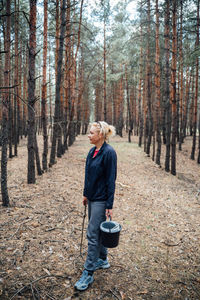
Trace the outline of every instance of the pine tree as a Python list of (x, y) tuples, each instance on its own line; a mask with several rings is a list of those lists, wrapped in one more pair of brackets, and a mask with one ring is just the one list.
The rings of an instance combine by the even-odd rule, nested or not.
[(8, 117), (9, 105), (10, 105), (9, 101), (10, 94), (9, 90), (10, 80), (10, 45), (11, 41), (10, 41), (11, 19), (11, 4), (10, 0), (6, 0), (6, 18), (5, 39), (5, 56), (4, 77), (4, 86), (5, 88), (3, 92), (2, 107), (2, 143), (1, 164), (1, 188), (2, 200), (3, 206), (9, 206), (9, 198), (7, 184), (7, 155), (8, 133)]

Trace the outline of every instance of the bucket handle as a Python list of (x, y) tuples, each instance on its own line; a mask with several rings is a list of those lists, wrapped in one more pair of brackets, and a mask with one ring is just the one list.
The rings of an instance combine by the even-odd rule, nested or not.
[[(112, 218), (109, 214), (108, 218), (110, 222), (112, 219)], [(109, 228), (109, 233), (111, 233), (111, 228)]]

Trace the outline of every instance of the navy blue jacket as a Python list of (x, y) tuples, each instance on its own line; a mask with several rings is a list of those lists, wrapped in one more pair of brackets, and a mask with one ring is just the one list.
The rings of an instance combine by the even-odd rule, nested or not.
[(111, 210), (113, 206), (115, 187), (115, 182), (117, 174), (117, 156), (115, 150), (108, 144), (105, 141), (97, 154), (93, 159), (93, 157), (96, 147), (91, 148), (89, 152), (86, 160), (85, 173), (85, 177), (84, 190), (83, 194), (88, 200), (93, 201), (106, 201), (106, 208)]

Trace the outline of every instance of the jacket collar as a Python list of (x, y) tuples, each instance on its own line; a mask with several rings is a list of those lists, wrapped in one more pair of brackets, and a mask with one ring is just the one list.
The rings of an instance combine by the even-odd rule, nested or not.
[[(106, 146), (106, 143), (105, 140), (99, 151), (99, 153), (103, 151)], [(95, 147), (95, 149), (96, 149), (96, 148)]]
[[(107, 144), (108, 143), (104, 142), (100, 149), (98, 153), (101, 153), (105, 148)], [(91, 148), (93, 149), (91, 153), (92, 158), (96, 149), (96, 147), (93, 147), (95, 148)]]

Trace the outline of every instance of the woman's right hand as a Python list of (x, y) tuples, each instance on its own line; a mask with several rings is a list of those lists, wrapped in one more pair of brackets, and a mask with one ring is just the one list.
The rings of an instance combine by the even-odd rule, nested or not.
[(86, 206), (87, 206), (87, 197), (84, 196), (83, 199), (83, 205)]

